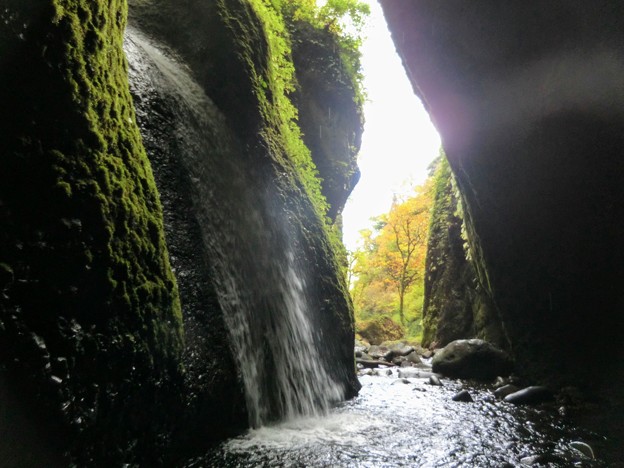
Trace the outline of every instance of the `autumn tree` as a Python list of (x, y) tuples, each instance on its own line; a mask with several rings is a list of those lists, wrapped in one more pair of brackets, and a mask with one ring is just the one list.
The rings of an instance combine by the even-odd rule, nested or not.
[[(432, 196), (431, 181), (424, 185), (416, 188), (413, 195), (402, 199), (396, 198), (389, 212), (374, 219), (373, 230), (362, 230), (361, 245), (357, 252), (352, 253), (351, 272), (351, 289), (356, 311), (356, 318), (365, 319), (380, 315), (390, 315), (398, 312), (398, 321), (404, 326), (409, 325), (410, 320), (406, 312), (407, 296), (422, 290), (422, 284), (424, 277), (424, 266), (429, 225), (429, 219)], [(418, 311), (413, 310), (411, 316), (412, 322)]]
[(416, 281), (424, 278), (424, 266), (429, 223), (429, 214), (431, 202), (429, 194), (424, 190), (416, 196), (409, 198), (401, 203), (395, 202), (390, 211), (385, 217), (385, 224), (379, 236), (379, 247), (378, 259), (381, 263), (384, 272), (396, 289), (399, 299), (399, 315), (401, 324), (405, 325), (404, 303), (407, 289)]

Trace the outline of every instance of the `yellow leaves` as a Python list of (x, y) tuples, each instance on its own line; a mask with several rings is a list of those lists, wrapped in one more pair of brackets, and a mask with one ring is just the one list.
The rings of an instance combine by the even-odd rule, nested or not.
[(433, 198), (433, 184), (429, 179), (424, 185), (416, 188), (412, 196), (402, 199), (395, 199), (389, 212), (380, 216), (375, 219), (375, 232), (366, 229), (361, 232), (362, 248), (353, 254), (352, 275), (354, 279), (352, 291), (356, 314), (360, 317), (371, 316), (377, 314), (388, 314), (395, 310), (404, 324), (406, 296), (415, 286), (420, 286), (424, 278), (425, 262), (430, 220), (430, 214)]

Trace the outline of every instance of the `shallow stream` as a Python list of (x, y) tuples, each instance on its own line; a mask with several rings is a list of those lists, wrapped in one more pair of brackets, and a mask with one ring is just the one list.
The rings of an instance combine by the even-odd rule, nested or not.
[[(460, 381), (443, 380), (443, 387), (430, 385), (427, 378), (398, 378), (396, 368), (391, 376), (384, 369), (377, 375), (364, 375), (359, 377), (363, 386), (359, 396), (336, 407), (326, 417), (298, 419), (250, 431), (245, 435), (226, 441), (202, 457), (188, 462), (187, 467), (217, 466), (222, 467), (394, 467), (402, 466), (421, 467), (520, 467), (525, 466), (576, 467), (599, 467), (614, 466), (598, 459), (593, 459), (583, 453), (585, 443), (593, 447), (601, 443), (602, 436), (573, 426), (559, 415), (556, 405), (537, 407), (520, 407), (494, 399), (491, 387), (469, 385)], [(468, 389), (475, 401), (468, 403), (452, 401), (452, 396), (462, 389)]]

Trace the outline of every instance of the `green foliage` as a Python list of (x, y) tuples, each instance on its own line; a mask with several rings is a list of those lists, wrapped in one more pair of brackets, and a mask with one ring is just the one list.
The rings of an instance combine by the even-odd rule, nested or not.
[(369, 5), (358, 0), (328, 0), (321, 8), (317, 7), (315, 0), (276, 0), (285, 16), (294, 21), (304, 21), (319, 29), (323, 29), (335, 36), (339, 49), (339, 53), (348, 76), (355, 91), (355, 101), (358, 106), (364, 105), (365, 97), (365, 92), (362, 84), (363, 78), (361, 71), (361, 55), (360, 48), (362, 44), (362, 31), (370, 11)]
[[(258, 100), (263, 124), (260, 131), (267, 147), (271, 149), (276, 161), (287, 169), (285, 173), (294, 178), (312, 200), (319, 217), (324, 218), (328, 208), (327, 202), (321, 192), (321, 185), (317, 170), (312, 160), (309, 150), (303, 142), (300, 129), (297, 124), (297, 110), (287, 95), (293, 91), (296, 83), (291, 55), (290, 40), (281, 11), (277, 9), (278, 3), (265, 0), (249, 0), (249, 4), (261, 22), (262, 32), (268, 46), (267, 56), (259, 62), (256, 57), (258, 51), (253, 42), (253, 33), (239, 37), (244, 55), (243, 59), (248, 64), (255, 96)], [(222, 15), (231, 28), (240, 27), (242, 22), (237, 18), (229, 16), (227, 6), (224, 1), (220, 0)]]
[(356, 325), (356, 331), (360, 336), (362, 338), (372, 344), (380, 344), (385, 341), (398, 340), (404, 337), (405, 331), (403, 327), (397, 323), (392, 318), (385, 316), (378, 316), (365, 321), (359, 322)]

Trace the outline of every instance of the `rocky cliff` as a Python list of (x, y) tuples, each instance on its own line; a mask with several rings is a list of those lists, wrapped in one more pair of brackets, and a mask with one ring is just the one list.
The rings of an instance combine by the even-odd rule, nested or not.
[[(30, 460), (32, 465), (137, 463), (167, 464), (209, 440), (246, 427), (250, 401), (241, 382), (241, 357), (230, 321), (235, 301), (249, 302), (262, 325), (279, 329), (278, 309), (289, 301), (281, 284), (290, 277), (305, 299), (304, 311), (315, 333), (311, 346), (321, 349), (319, 361), (346, 398), (358, 392), (353, 363), (353, 328), (351, 307), (325, 214), (328, 207), (309, 151), (304, 145), (287, 98), (291, 85), (284, 73), (291, 56), (280, 47), (290, 40), (284, 25), (265, 3), (239, 0), (173, 2), (137, 0), (130, 2), (133, 29), (126, 34), (127, 60), (122, 47), (127, 17), (127, 2), (9, 1), (0, 10), (0, 62), (5, 73), (0, 78), (0, 133), (0, 355), (0, 394), (10, 405), (0, 416), (0, 455), (11, 464)], [(269, 375), (279, 370), (279, 362), (260, 349)], [(245, 287), (232, 296), (227, 282), (232, 278)], [(337, 185), (348, 188), (354, 165), (349, 170)], [(353, 99), (347, 112), (359, 115)], [(330, 209), (340, 213), (340, 196)], [(266, 349), (278, 350), (272, 342), (264, 342)], [(316, 94), (302, 85), (301, 92)]]
[(358, 181), (360, 174), (357, 164), (357, 155), (360, 147), (363, 128), (363, 116), (361, 106), (354, 105), (358, 92), (341, 59), (339, 51), (341, 47), (335, 36), (323, 28), (317, 28), (304, 21), (291, 21), (289, 23), (292, 40), (292, 53), (298, 85), (293, 99), (298, 108), (298, 118), (306, 145), (310, 148), (313, 159), (322, 180), (322, 190), (330, 205), (328, 215), (333, 221), (340, 215), (348, 197)]
[(477, 337), (506, 348), (508, 344), (492, 303), (484, 287), (480, 284), (463, 231), (463, 214), (456, 185), (445, 155), (441, 154), (434, 176), (434, 201), (432, 209), (425, 268), (423, 314), (423, 336), (422, 345), (426, 347), (442, 347), (457, 339)]
[(442, 136), (444, 148), (460, 189), (470, 242), (480, 280), (494, 301), (521, 372), (548, 380), (614, 389), (613, 382), (622, 382), (624, 357), (622, 345), (624, 256), (621, 240), (624, 230), (623, 138), (624, 132), (624, 92), (621, 83), (624, 8), (619, 3), (570, 1), (509, 3), (489, 2), (383, 0), (382, 4), (395, 42), (417, 94), (421, 97)]

